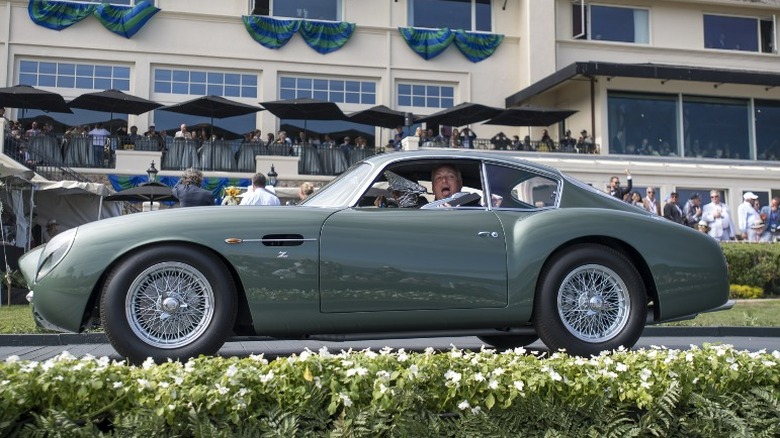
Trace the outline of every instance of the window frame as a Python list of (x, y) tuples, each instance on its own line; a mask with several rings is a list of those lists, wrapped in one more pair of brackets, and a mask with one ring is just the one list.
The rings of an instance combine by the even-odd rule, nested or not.
[[(400, 80), (396, 82), (395, 91), (395, 100), (398, 108), (422, 108), (445, 109), (455, 106), (455, 98), (456, 86), (453, 84), (449, 84), (438, 82), (410, 81), (404, 81)], [(439, 99), (439, 106), (429, 105), (430, 99)], [(400, 88), (406, 86), (410, 87), (410, 93), (402, 93)], [(427, 91), (433, 91), (434, 88), (439, 90), (439, 95), (429, 95)], [(408, 96), (409, 100), (409, 106), (401, 101), (402, 96)], [(443, 90), (451, 90), (451, 95), (445, 96)], [(416, 99), (421, 99), (423, 105), (416, 105)], [(447, 99), (450, 104), (449, 107), (442, 102)], [(415, 93), (416, 90), (421, 90), (425, 93)]]
[[(471, 32), (477, 32), (492, 33), (494, 28), (493, 5), (494, 0), (468, 0), (470, 3), (470, 15), (469, 20), (470, 24), (469, 28), (464, 30)], [(430, 0), (407, 0), (407, 20), (408, 26), (419, 28), (429, 28), (436, 29), (448, 27), (448, 28), (455, 29), (453, 27), (448, 25), (442, 26), (428, 26), (416, 24), (415, 17), (415, 1), (432, 1)], [(488, 7), (487, 28), (480, 28), (480, 20), (485, 19), (478, 15), (478, 1), (488, 1)], [(450, 1), (448, 0), (437, 0), (440, 1)]]
[[(376, 105), (379, 85), (378, 81), (365, 78), (354, 78), (334, 76), (317, 76), (280, 74), (278, 81), (278, 95), (280, 100), (306, 97), (350, 105)], [(358, 101), (350, 100), (356, 97)], [(288, 84), (292, 80), (295, 84)], [(304, 86), (308, 82), (310, 87)]]
[[(258, 73), (247, 71), (200, 69), (191, 69), (178, 66), (174, 67), (162, 66), (153, 66), (151, 76), (153, 94), (202, 96), (212, 94), (232, 99), (236, 98), (257, 99), (259, 86)], [(165, 75), (167, 71), (169, 80), (162, 78), (158, 79), (158, 75)], [(237, 84), (232, 83), (233, 79), (239, 79)], [(170, 85), (167, 91), (164, 85)]]
[[(17, 74), (17, 83), (39, 87), (79, 90), (97, 90), (116, 89), (126, 92), (130, 91), (133, 78), (133, 69), (131, 64), (116, 64), (98, 63), (88, 60), (67, 60), (49, 59), (43, 60), (32, 58), (21, 58), (18, 63)], [(35, 64), (35, 72), (29, 71), (27, 64)], [(88, 82), (90, 86), (82, 85)], [(92, 74), (86, 74), (88, 70)], [(34, 81), (28, 80), (34, 77)], [(72, 83), (68, 83), (72, 78)]]
[[(777, 37), (776, 25), (774, 16), (768, 17), (730, 14), (702, 13), (703, 49), (736, 52), (759, 53), (777, 53), (776, 45)], [(756, 49), (754, 50), (737, 48), (719, 47), (712, 45), (708, 42), (708, 32), (707, 21), (708, 17), (720, 19), (750, 20), (755, 21), (755, 45)], [(771, 36), (768, 47), (766, 46), (765, 35), (763, 26), (767, 23), (771, 24)]]
[[(650, 8), (630, 6), (631, 5), (617, 5), (597, 3), (590, 3), (580, 0), (579, 4), (575, 3), (572, 4), (572, 39), (613, 43), (633, 44), (644, 45), (650, 45), (652, 40), (650, 21)], [(644, 11), (646, 14), (646, 31), (644, 36), (647, 41), (638, 41), (636, 37), (636, 30), (632, 41), (628, 41), (608, 39), (594, 39), (592, 35), (593, 29), (593, 7), (608, 9), (623, 9), (633, 11)], [(580, 11), (578, 15), (576, 12), (578, 7)]]
[(317, 0), (321, 5), (327, 1), (331, 1), (335, 3), (335, 10), (333, 14), (333, 18), (311, 18), (298, 16), (280, 15), (276, 15), (274, 4), (277, 1), (283, 1), (287, 7), (288, 6), (297, 0), (248, 0), (248, 11), (249, 15), (256, 15), (283, 18), (286, 19), (301, 19), (317, 21), (329, 21), (338, 22), (343, 21), (343, 14), (344, 8), (343, 6), (344, 0)]

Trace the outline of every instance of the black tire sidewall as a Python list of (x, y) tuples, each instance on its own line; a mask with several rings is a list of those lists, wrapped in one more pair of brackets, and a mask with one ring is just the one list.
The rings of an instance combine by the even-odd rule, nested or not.
[[(215, 257), (210, 257), (202, 251), (188, 246), (178, 245), (171, 246), (147, 248), (126, 258), (111, 271), (105, 283), (101, 300), (102, 323), (109, 341), (118, 353), (137, 363), (151, 357), (157, 361), (167, 359), (182, 360), (202, 354), (215, 354), (224, 343), (231, 331), (235, 320), (237, 303), (233, 282), (222, 262)], [(203, 274), (213, 290), (214, 296), (214, 312), (209, 325), (200, 337), (187, 345), (172, 349), (165, 349), (152, 346), (138, 338), (131, 329), (126, 314), (126, 299), (130, 286), (142, 271), (160, 262), (180, 262), (191, 266)]]
[(497, 349), (503, 350), (516, 348), (520, 347), (524, 347), (531, 344), (539, 339), (539, 337), (535, 335), (486, 335), (484, 336), (477, 336), (481, 341), (492, 346)]
[[(571, 248), (551, 259), (544, 269), (541, 276), (534, 305), (534, 325), (539, 336), (551, 351), (563, 349), (569, 354), (586, 356), (594, 355), (606, 350), (613, 350), (623, 346), (630, 349), (637, 341), (643, 330), (647, 315), (647, 297), (645, 287), (638, 272), (631, 262), (621, 253), (611, 248), (596, 244), (582, 244)], [(583, 341), (574, 336), (566, 327), (559, 316), (557, 300), (560, 287), (564, 278), (575, 269), (586, 264), (595, 264), (602, 265), (614, 271), (626, 285), (631, 307), (626, 325), (619, 334), (606, 341), (597, 343)]]

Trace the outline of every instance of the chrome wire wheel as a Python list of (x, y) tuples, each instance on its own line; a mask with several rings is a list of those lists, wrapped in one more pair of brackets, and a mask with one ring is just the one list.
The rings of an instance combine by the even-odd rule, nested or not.
[(631, 311), (631, 298), (628, 288), (623, 280), (615, 271), (601, 264), (586, 264), (573, 269), (563, 280), (558, 290), (557, 299), (557, 310), (562, 323), (571, 334), (582, 341), (593, 343), (605, 342), (620, 334), (628, 323)]
[(126, 318), (133, 333), (143, 342), (153, 347), (164, 349), (172, 349), (185, 346), (199, 339), (211, 323), (215, 310), (214, 290), (202, 272), (191, 265), (181, 262), (167, 261), (155, 264), (142, 271), (132, 282), (126, 296), (125, 303)]

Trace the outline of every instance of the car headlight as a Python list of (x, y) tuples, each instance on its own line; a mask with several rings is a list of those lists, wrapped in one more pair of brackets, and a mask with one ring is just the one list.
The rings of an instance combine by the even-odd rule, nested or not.
[(36, 278), (36, 283), (42, 279), (55, 267), (59, 264), (69, 251), (75, 239), (76, 233), (78, 228), (74, 228), (62, 232), (53, 237), (46, 245), (40, 258)]

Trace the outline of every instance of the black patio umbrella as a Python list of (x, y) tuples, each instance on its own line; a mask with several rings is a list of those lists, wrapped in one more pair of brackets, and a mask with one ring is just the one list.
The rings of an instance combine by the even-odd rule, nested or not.
[(348, 120), (338, 105), (332, 102), (308, 98), (295, 99), (265, 102), (261, 102), (262, 106), (277, 117), (281, 119), (293, 119), (304, 120), (304, 131), (307, 127), (305, 123), (309, 120)]
[(15, 85), (17, 86), (0, 88), (0, 107), (7, 107), (20, 109), (24, 110), (29, 109), (36, 109), (44, 111), (67, 113), (73, 113), (70, 109), (62, 96), (56, 93), (38, 89), (28, 85)]
[(220, 119), (237, 116), (255, 113), (264, 109), (262, 108), (245, 104), (214, 95), (208, 95), (177, 104), (160, 108), (159, 109), (176, 113), (206, 117), (210, 117), (210, 124), (214, 126), (214, 118)]
[(67, 105), (71, 108), (77, 108), (110, 113), (110, 119), (113, 119), (114, 113), (139, 115), (163, 106), (163, 105), (156, 102), (122, 92), (123, 91), (113, 89), (103, 91), (83, 94), (70, 101)]
[(431, 115), (422, 117), (416, 120), (416, 123), (431, 123), (448, 126), (462, 126), (487, 120), (501, 113), (503, 109), (475, 103), (464, 102), (454, 107), (440, 111)]
[(507, 109), (484, 123), (486, 124), (508, 126), (548, 126), (559, 122), (567, 118), (578, 111), (545, 107), (537, 106), (527, 105), (523, 106)]
[(103, 200), (108, 201), (145, 202), (149, 202), (178, 201), (178, 198), (172, 193), (172, 189), (167, 185), (157, 182), (149, 182), (144, 184), (124, 190), (108, 196)]
[(352, 113), (347, 116), (349, 120), (354, 122), (373, 126), (377, 126), (387, 128), (392, 128), (405, 125), (405, 113), (400, 111), (393, 110), (383, 105), (378, 105), (368, 109)]

